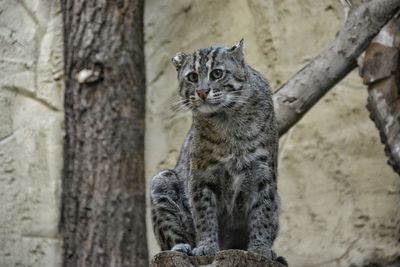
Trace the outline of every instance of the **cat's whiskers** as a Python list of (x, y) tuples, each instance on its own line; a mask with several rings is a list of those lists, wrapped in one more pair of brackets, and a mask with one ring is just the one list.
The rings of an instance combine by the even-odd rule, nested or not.
[(177, 101), (172, 104), (173, 107), (180, 106), (183, 104), (184, 105), (188, 104), (190, 102), (186, 99), (181, 99)]
[(165, 119), (167, 124), (172, 122), (178, 115), (183, 114), (187, 112), (192, 110), (192, 108), (190, 104), (190, 101), (186, 99), (180, 99), (176, 101), (171, 105), (170, 112), (164, 117)]

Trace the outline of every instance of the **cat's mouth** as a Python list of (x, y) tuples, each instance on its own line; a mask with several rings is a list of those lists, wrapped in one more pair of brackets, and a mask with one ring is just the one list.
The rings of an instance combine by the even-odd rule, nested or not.
[(205, 113), (213, 113), (221, 109), (222, 106), (220, 102), (216, 102), (208, 101), (206, 100), (199, 104), (196, 109), (200, 112)]
[(220, 101), (216, 101), (211, 99), (212, 100), (205, 99), (207, 100), (205, 100), (200, 104), (203, 105), (212, 105), (210, 106), (220, 105), (221, 103)]

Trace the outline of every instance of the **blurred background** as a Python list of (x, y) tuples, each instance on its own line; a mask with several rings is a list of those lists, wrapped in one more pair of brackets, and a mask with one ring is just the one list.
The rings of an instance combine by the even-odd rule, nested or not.
[[(362, 266), (376, 262), (383, 264), (400, 256), (400, 179), (387, 164), (378, 133), (365, 110), (367, 91), (355, 70), (321, 100), (300, 122), (281, 138), (279, 162), (279, 190), (282, 202), (281, 229), (275, 244), (275, 251), (286, 257), (291, 266)], [(62, 266), (62, 239), (58, 231), (63, 155), (63, 50), (61, 9), (58, 1), (22, 0), (0, 1), (0, 266)], [(146, 178), (149, 183), (152, 176), (160, 170), (174, 166), (182, 142), (191, 123), (190, 113), (176, 113), (171, 107), (177, 100), (176, 91), (177, 83), (175, 70), (169, 60), (178, 51), (189, 52), (212, 45), (233, 45), (244, 37), (247, 62), (266, 76), (275, 90), (330, 43), (341, 28), (344, 18), (342, 6), (338, 0), (250, 0), (210, 1), (169, 0), (165, 1), (147, 0), (145, 8), (145, 44), (147, 83), (146, 138)], [(151, 256), (159, 251), (148, 222), (148, 242)]]

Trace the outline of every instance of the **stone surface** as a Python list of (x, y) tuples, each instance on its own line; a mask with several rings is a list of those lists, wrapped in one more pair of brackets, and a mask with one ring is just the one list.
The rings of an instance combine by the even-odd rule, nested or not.
[[(356, 71), (338, 85), (305, 116), (288, 134), (281, 138), (279, 176), (279, 188), (282, 200), (281, 232), (274, 246), (279, 255), (284, 255), (292, 266), (361, 266), (383, 259), (391, 260), (400, 255), (400, 211), (399, 207), (400, 179), (387, 164), (378, 134), (365, 109), (367, 93)], [(149, 183), (152, 176), (161, 169), (173, 167), (181, 144), (191, 122), (190, 113), (175, 112), (172, 106), (178, 99), (176, 95), (176, 73), (169, 60), (178, 51), (190, 52), (196, 49), (214, 44), (234, 45), (244, 36), (248, 62), (268, 77), (273, 87), (277, 88), (332, 41), (342, 25), (343, 13), (339, 1), (331, 0), (321, 1), (301, 0), (285, 1), (265, 0), (199, 1), (173, 0), (163, 1), (147, 0), (146, 5), (146, 54), (148, 93), (147, 97), (146, 174)], [(153, 256), (159, 249), (150, 230), (149, 234), (149, 246)]]
[(15, 1), (0, 1), (0, 201), (0, 266), (61, 266), (62, 245), (58, 230), (60, 204), (63, 132), (62, 31), (62, 21), (59, 1), (43, 0), (21, 0)]

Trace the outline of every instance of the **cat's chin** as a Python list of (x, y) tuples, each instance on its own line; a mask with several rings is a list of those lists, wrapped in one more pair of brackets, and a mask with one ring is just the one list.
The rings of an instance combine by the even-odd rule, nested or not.
[(221, 106), (220, 104), (216, 104), (202, 103), (197, 109), (198, 112), (207, 114), (212, 113), (213, 113), (217, 112), (221, 110)]

